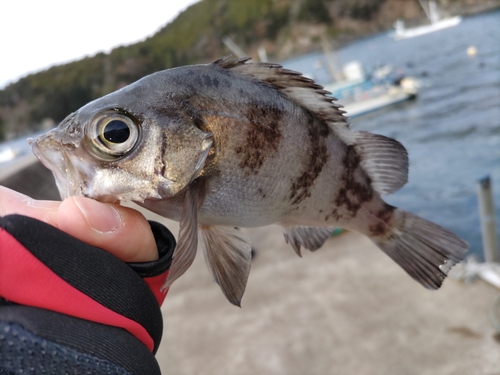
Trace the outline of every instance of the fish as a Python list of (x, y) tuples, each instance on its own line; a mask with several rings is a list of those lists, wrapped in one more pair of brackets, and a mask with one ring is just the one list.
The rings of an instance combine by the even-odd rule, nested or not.
[(414, 214), (387, 204), (381, 196), (396, 192), (407, 183), (409, 163), (407, 150), (395, 139), (361, 130), (352, 130), (347, 115), (323, 87), (298, 72), (286, 69), (275, 63), (251, 62), (249, 58), (232, 58), (226, 56), (211, 63), (179, 67), (156, 72), (118, 90), (91, 102), (69, 115), (54, 129), (30, 141), (33, 152), (54, 175), (61, 197), (84, 196), (104, 202), (132, 201), (151, 211), (180, 223), (178, 239), (165, 289), (186, 272), (200, 247), (212, 277), (232, 305), (240, 306), (251, 266), (251, 241), (238, 229), (280, 224), (285, 239), (300, 257), (302, 248), (311, 251), (319, 249), (337, 227), (364, 234), (421, 285), (431, 290), (439, 288), (453, 265), (461, 261), (468, 249), (468, 244), (454, 233)]

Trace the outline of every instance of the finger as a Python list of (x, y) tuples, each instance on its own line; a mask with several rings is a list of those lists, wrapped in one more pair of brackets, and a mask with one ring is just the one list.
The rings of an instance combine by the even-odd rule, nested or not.
[(28, 216), (40, 220), (57, 227), (57, 212), (61, 202), (59, 201), (47, 201), (35, 200), (27, 196), (2, 186), (0, 186), (0, 216), (3, 216), (13, 214), (18, 214)]
[(109, 204), (101, 203), (91, 199), (82, 197), (70, 197), (61, 203), (58, 211), (57, 222), (60, 229), (73, 236), (87, 243), (110, 252), (125, 262), (144, 262), (159, 259), (156, 244), (149, 224), (141, 213), (133, 209), (115, 204)]

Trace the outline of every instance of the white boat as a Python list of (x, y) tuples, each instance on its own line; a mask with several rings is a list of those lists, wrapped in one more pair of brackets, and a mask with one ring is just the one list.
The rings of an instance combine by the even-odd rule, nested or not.
[(0, 145), (0, 163), (6, 162), (12, 160), (16, 157), (17, 154), (10, 146), (6, 145)]
[(390, 36), (397, 40), (407, 39), (438, 31), (444, 29), (458, 25), (461, 21), (463, 19), (459, 16), (448, 18), (442, 18), (435, 1), (430, 1), (424, 2), (424, 0), (419, 0), (419, 1), (427, 16), (430, 22), (430, 24), (420, 26), (412, 28), (406, 28), (404, 21), (400, 19), (395, 22), (394, 27), (394, 32), (390, 33)]
[(364, 99), (351, 102), (345, 104), (343, 110), (346, 111), (346, 115), (351, 118), (371, 112), (408, 100), (415, 98), (417, 95), (418, 90), (417, 89), (418, 85), (414, 79), (410, 77), (407, 77), (403, 79), (399, 85), (392, 85), (384, 89), (383, 92), (369, 96)]
[(393, 70), (391, 66), (384, 66), (375, 71), (371, 77), (367, 78), (364, 73), (361, 64), (355, 61), (345, 65), (344, 70), (345, 80), (331, 83), (324, 86), (325, 90), (330, 91), (332, 96), (337, 99), (338, 103), (342, 105), (347, 116), (351, 118), (375, 111), (394, 104), (411, 99), (416, 97), (418, 93), (418, 82), (415, 78), (409, 77), (404, 77), (395, 82), (388, 78)]

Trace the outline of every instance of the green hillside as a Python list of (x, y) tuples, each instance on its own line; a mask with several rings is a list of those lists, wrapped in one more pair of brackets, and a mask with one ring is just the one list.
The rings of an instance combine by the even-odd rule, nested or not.
[[(270, 60), (276, 61), (320, 48), (321, 40), (327, 40), (335, 47), (359, 37), (390, 28), (397, 17), (416, 18), (424, 16), (417, 1), (387, 0), (202, 0), (184, 11), (177, 18), (151, 37), (139, 43), (114, 49), (108, 54), (101, 53), (72, 63), (53, 67), (45, 71), (27, 76), (0, 91), (0, 139), (13, 137), (40, 129), (44, 124), (58, 123), (71, 112), (90, 101), (130, 83), (152, 72), (181, 65), (209, 62), (230, 53), (221, 41), (222, 36), (229, 36), (252, 57), (257, 58), (257, 48), (261, 45), (265, 47)], [(443, 0), (451, 12), (463, 11), (470, 0)], [(494, 6), (500, 6), (500, 0), (473, 0), (473, 5)]]

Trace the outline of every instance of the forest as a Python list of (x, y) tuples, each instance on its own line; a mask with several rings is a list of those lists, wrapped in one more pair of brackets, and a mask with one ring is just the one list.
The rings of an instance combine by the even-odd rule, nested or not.
[[(188, 64), (207, 63), (230, 53), (221, 40), (225, 36), (230, 36), (250, 57), (257, 58), (257, 49), (261, 46), (265, 48), (270, 61), (277, 61), (320, 49), (325, 41), (334, 49), (358, 38), (390, 29), (397, 18), (418, 22), (424, 21), (425, 15), (417, 1), (409, 0), (225, 0), (202, 0), (188, 8), (154, 35), (138, 43), (113, 49), (110, 53), (102, 53), (27, 76), (0, 91), (0, 140), (12, 138), (57, 124), (69, 114), (90, 101), (122, 87), (152, 72)], [(441, 0), (444, 9), (451, 14), (462, 14), (500, 6), (500, 0)]]

